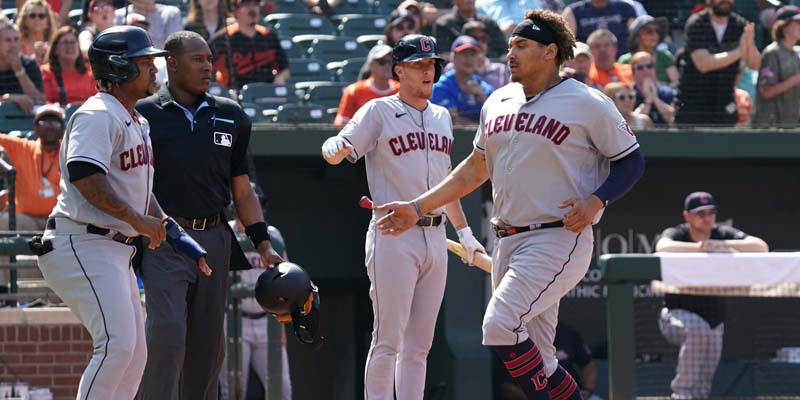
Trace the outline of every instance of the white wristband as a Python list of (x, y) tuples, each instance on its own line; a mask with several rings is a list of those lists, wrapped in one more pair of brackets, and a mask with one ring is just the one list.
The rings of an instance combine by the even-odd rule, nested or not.
[(473, 234), (471, 229), (468, 225), (467, 227), (461, 229), (457, 231), (457, 236), (460, 238), (458, 239), (462, 239), (466, 237), (474, 235)]

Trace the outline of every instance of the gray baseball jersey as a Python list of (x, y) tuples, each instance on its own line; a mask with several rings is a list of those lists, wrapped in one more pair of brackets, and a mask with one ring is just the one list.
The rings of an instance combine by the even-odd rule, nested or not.
[(485, 154), (493, 189), (492, 223), (509, 226), (522, 226), (561, 220), (566, 210), (559, 209), (556, 205), (571, 198), (585, 198), (595, 191), (607, 178), (611, 161), (619, 160), (633, 151), (639, 146), (633, 133), (610, 99), (602, 93), (572, 79), (565, 79), (555, 86), (527, 101), (521, 84), (513, 83), (496, 90), (486, 101), (481, 112), (480, 124), (474, 140), (474, 149)]
[(129, 224), (105, 213), (88, 203), (81, 193), (70, 183), (67, 163), (74, 161), (88, 162), (102, 168), (113, 191), (137, 212), (146, 214), (153, 183), (153, 156), (149, 133), (149, 123), (137, 110), (135, 120), (119, 101), (111, 95), (101, 92), (89, 98), (73, 115), (67, 125), (60, 151), (60, 163), (62, 174), (60, 183), (61, 193), (51, 215), (55, 217), (66, 217), (78, 222), (118, 231), (128, 236), (139, 235)]
[[(421, 112), (402, 102), (397, 94), (372, 100), (361, 107), (339, 134), (353, 146), (353, 151), (348, 158), (352, 163), (365, 156), (367, 176), (371, 195), (376, 205), (399, 200), (410, 200), (420, 195), (443, 180), (449, 174), (451, 167), (450, 155), (453, 141), (451, 119), (446, 109), (429, 102), (427, 108)], [(441, 213), (441, 209), (431, 213), (436, 214)]]

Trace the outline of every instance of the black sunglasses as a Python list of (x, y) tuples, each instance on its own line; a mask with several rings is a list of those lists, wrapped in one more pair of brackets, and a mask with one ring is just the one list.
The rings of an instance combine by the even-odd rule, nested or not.
[(49, 16), (48, 15), (47, 13), (29, 13), (25, 15), (29, 18), (36, 19), (36, 18), (41, 19), (45, 19)]
[(635, 66), (635, 70), (638, 71), (640, 71), (646, 69), (652, 69), (654, 68), (654, 64), (653, 63), (649, 63), (647, 64), (639, 64)]

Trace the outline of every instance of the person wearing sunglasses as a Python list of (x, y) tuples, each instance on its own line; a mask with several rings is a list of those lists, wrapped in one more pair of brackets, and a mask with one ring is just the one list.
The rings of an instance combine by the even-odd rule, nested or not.
[(675, 89), (670, 86), (661, 84), (656, 78), (656, 63), (650, 53), (641, 51), (634, 54), (631, 59), (634, 81), (633, 87), (636, 94), (636, 100), (635, 105), (637, 112), (648, 115), (654, 124), (664, 126), (671, 125), (674, 121), (674, 112), (675, 114), (674, 101), (676, 94)]
[(88, 57), (88, 51), (95, 37), (98, 33), (115, 25), (115, 8), (112, 0), (91, 0), (87, 9), (79, 37), (80, 48), (83, 57)]
[(630, 127), (634, 131), (653, 127), (653, 122), (648, 116), (634, 109), (634, 105), (636, 100), (636, 95), (631, 86), (625, 84), (620, 82), (613, 82), (606, 85), (603, 89), (603, 93), (611, 99), (618, 110)]
[(390, 13), (387, 24), (384, 29), (385, 38), (384, 43), (393, 48), (401, 38), (407, 35), (420, 32), (412, 14), (409, 11), (396, 9)]
[(649, 53), (655, 58), (655, 71), (656, 79), (660, 82), (668, 84), (674, 87), (678, 85), (679, 75), (673, 54), (664, 46), (658, 46), (661, 42), (660, 34), (654, 17), (647, 15), (643, 15), (636, 18), (630, 27), (630, 31), (628, 45), (629, 51), (619, 57), (618, 62), (624, 64), (630, 64), (632, 56), (636, 53), (642, 51)]
[[(79, 2), (81, 0), (45, 0), (49, 5), (51, 9), (54, 13), (59, 26), (67, 22), (69, 18), (69, 13), (72, 9), (73, 1)], [(26, 0), (15, 0), (15, 7), (20, 10), (26, 2)]]
[(375, 98), (393, 95), (399, 91), (399, 82), (392, 79), (391, 64), (392, 47), (382, 44), (376, 44), (369, 52), (361, 72), (368, 72), (369, 76), (347, 86), (342, 95), (337, 113), (333, 124), (339, 126), (347, 124), (359, 108), (371, 100)]
[[(664, 294), (664, 305), (658, 322), (662, 334), (669, 343), (680, 347), (675, 377), (671, 383), (673, 398), (708, 398), (715, 371), (719, 362), (722, 350), (724, 327), (724, 301), (722, 297), (668, 294)], [(741, 252), (769, 252), (768, 245), (762, 239), (747, 234), (740, 230), (728, 225), (720, 225), (716, 223), (718, 209), (712, 195), (706, 192), (694, 192), (685, 197), (683, 215), (684, 223), (664, 230), (656, 245), (656, 252), (728, 253)]]
[(41, 64), (45, 63), (45, 56), (49, 47), (49, 41), (58, 26), (55, 15), (47, 2), (43, 0), (28, 0), (22, 7), (17, 14), (15, 22), (20, 33), (20, 46), (22, 54), (36, 59), (37, 63)]

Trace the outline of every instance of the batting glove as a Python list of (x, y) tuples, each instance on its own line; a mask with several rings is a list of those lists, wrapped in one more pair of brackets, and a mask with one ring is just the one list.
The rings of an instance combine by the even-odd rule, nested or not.
[(485, 249), (480, 243), (474, 236), (470, 227), (466, 227), (456, 231), (459, 238), (459, 241), (464, 248), (467, 256), (466, 262), (471, 265), (473, 264), (474, 256), (475, 252), (486, 253)]
[(323, 157), (329, 160), (335, 159), (338, 154), (349, 145), (343, 138), (337, 135), (329, 138), (323, 143), (322, 148)]

